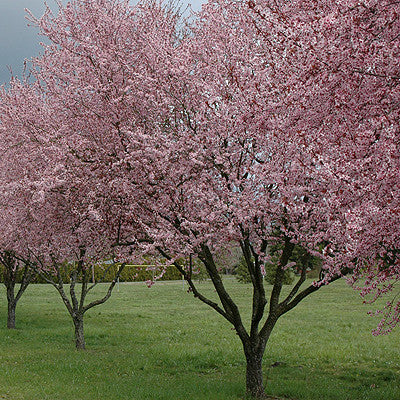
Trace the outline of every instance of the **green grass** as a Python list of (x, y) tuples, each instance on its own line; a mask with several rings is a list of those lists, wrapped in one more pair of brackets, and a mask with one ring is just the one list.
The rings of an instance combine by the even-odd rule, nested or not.
[[(0, 399), (17, 400), (113, 400), (200, 399), (209, 400), (240, 399), (244, 397), (244, 356), (238, 337), (225, 320), (184, 290), (181, 282), (161, 282), (149, 289), (141, 283), (120, 285), (107, 303), (91, 310), (85, 315), (86, 352), (76, 352), (74, 347), (72, 322), (56, 291), (49, 285), (31, 285), (17, 307), (17, 329), (13, 332), (6, 329), (6, 304), (5, 291), (1, 289), (0, 318)], [(266, 350), (264, 361), (266, 388), (268, 394), (302, 400), (400, 400), (400, 332), (396, 331), (387, 336), (373, 337), (371, 331), (378, 321), (365, 315), (369, 308), (361, 303), (361, 298), (343, 282), (336, 282), (306, 299), (278, 322)], [(229, 279), (225, 282), (247, 316), (251, 287)], [(207, 295), (216, 297), (209, 282), (198, 284)], [(274, 368), (270, 365), (277, 361), (282, 364)]]

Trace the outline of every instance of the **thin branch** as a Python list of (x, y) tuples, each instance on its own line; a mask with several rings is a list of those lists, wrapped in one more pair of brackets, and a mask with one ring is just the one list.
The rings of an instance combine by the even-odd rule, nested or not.
[(277, 267), (275, 276), (275, 280), (273, 288), (270, 299), (270, 307), (269, 314), (274, 315), (278, 313), (279, 301), (280, 294), (282, 289), (284, 273), (284, 268), (288, 262), (294, 248), (294, 244), (289, 240), (291, 239), (285, 236), (285, 241), (284, 248)]
[[(294, 308), (294, 307), (306, 297), (311, 294), (320, 289), (320, 288), (324, 285), (320, 286), (321, 280), (320, 280), (315, 283), (316, 284), (311, 285), (298, 294), (297, 296), (282, 309), (280, 315), (282, 315), (287, 312)], [(337, 275), (333, 277), (329, 280), (329, 284), (337, 280), (350, 273), (352, 269), (348, 268), (347, 268), (342, 271), (342, 273)]]
[[(193, 293), (193, 295), (204, 303), (211, 307), (215, 310), (226, 319), (230, 322), (233, 323), (233, 322), (229, 315), (216, 303), (207, 298), (198, 291), (194, 283), (187, 273), (181, 265), (175, 261), (173, 264), (183, 276), (188, 283), (190, 288)], [(161, 247), (157, 247), (157, 249), (163, 257), (169, 260), (172, 260), (172, 257), (167, 254)]]
[(119, 278), (119, 277), (123, 270), (126, 264), (124, 262), (120, 267), (118, 271), (110, 285), (106, 294), (103, 298), (94, 301), (90, 303), (82, 308), (82, 313), (84, 313), (91, 308), (104, 303), (105, 302), (109, 299), (112, 293), (112, 291), (115, 285)]
[(18, 302), (24, 292), (32, 280), (34, 276), (31, 271), (29, 264), (25, 264), (24, 266), (24, 270), (23, 275), (21, 281), (20, 287), (15, 298), (15, 302)]
[(98, 283), (104, 282), (105, 277), (109, 270), (118, 264), (116, 263), (112, 263), (105, 269), (102, 277), (91, 285), (87, 290), (87, 293), (93, 289), (93, 288), (97, 286)]
[(302, 266), (301, 275), (298, 281), (292, 289), (288, 296), (279, 304), (279, 307), (285, 307), (293, 298), (297, 293), (300, 288), (305, 281), (306, 279), (306, 272), (308, 264), (308, 262), (310, 258), (310, 254), (307, 252), (305, 257), (302, 260)]
[(367, 75), (380, 78), (391, 79), (396, 80), (400, 80), (400, 76), (392, 75), (387, 75), (370, 72), (356, 69), (354, 72), (364, 75)]

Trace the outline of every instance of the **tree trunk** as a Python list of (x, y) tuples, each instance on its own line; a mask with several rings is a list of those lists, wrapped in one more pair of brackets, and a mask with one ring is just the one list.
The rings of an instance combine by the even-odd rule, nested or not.
[(16, 325), (15, 324), (15, 316), (16, 306), (16, 302), (8, 300), (8, 309), (7, 324), (7, 328), (10, 329), (15, 329)]
[(8, 282), (6, 283), (7, 293), (8, 311), (7, 320), (7, 328), (10, 329), (15, 329), (15, 324), (16, 304), (14, 290), (14, 283), (12, 282)]
[(262, 361), (264, 349), (245, 349), (246, 363), (246, 390), (247, 394), (255, 398), (261, 398), (265, 397), (265, 393), (264, 389), (262, 369)]
[(75, 329), (75, 339), (76, 349), (79, 350), (85, 350), (84, 328), (83, 323), (83, 315), (79, 315), (79, 316), (73, 318)]

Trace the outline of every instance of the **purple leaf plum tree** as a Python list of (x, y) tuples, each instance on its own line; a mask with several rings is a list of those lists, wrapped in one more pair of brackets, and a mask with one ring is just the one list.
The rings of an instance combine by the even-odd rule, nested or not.
[[(390, 291), (399, 276), (399, 98), (400, 4), (395, 2), (346, 0), (335, 2), (305, 0), (291, 1), (252, 0), (248, 1), (210, 0), (193, 20), (181, 24), (178, 12), (156, 1), (144, 1), (133, 7), (128, 1), (106, 0), (70, 1), (54, 16), (49, 9), (41, 19), (30, 17), (52, 44), (45, 45), (43, 55), (34, 60), (35, 73), (53, 118), (33, 122), (67, 161), (67, 186), (88, 194), (97, 216), (112, 225), (117, 245), (135, 246), (145, 252), (158, 251), (183, 273), (194, 295), (230, 322), (242, 343), (247, 364), (246, 391), (254, 397), (264, 397), (262, 359), (271, 334), (279, 318), (320, 288), (346, 275), (366, 295), (372, 292), (375, 298)], [(240, 247), (247, 264), (253, 289), (250, 326), (243, 323), (243, 314), (227, 290), (217, 270), (215, 256), (220, 249), (235, 243)], [(297, 270), (299, 277), (287, 294), (282, 293), (283, 277), (296, 244), (304, 250), (304, 257), (320, 257), (322, 266), (320, 279), (310, 284), (306, 282), (306, 259)], [(207, 298), (196, 287), (190, 271), (175, 260), (195, 254), (203, 263), (218, 295), (218, 301)], [(266, 288), (263, 277), (269, 246), (281, 246), (274, 284)], [(399, 321), (399, 304), (392, 304), (377, 331), (389, 330)], [(82, 191), (82, 181), (91, 187)]]

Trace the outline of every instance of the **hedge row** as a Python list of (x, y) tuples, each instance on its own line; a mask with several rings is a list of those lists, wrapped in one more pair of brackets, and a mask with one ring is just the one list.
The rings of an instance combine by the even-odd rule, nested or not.
[[(134, 282), (151, 280), (159, 275), (161, 271), (161, 268), (155, 268), (153, 271), (153, 267), (149, 268), (145, 265), (141, 266), (131, 265), (126, 265), (121, 273), (119, 280), (121, 282)], [(111, 282), (114, 278), (120, 265), (96, 265), (88, 269), (87, 273), (91, 282), (93, 279), (97, 282)], [(168, 280), (178, 280), (183, 278), (175, 266), (168, 266), (164, 274), (159, 280), (165, 281)], [(64, 283), (70, 283), (70, 277), (73, 271), (73, 265), (69, 264), (65, 264), (60, 267), (60, 272)], [(38, 275), (33, 282), (36, 283), (45, 283), (45, 280)], [(3, 273), (3, 267), (0, 263), (0, 281), (2, 284), (4, 280)], [(20, 270), (17, 276), (17, 282), (20, 283), (22, 274)]]

